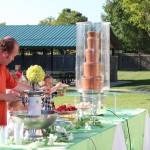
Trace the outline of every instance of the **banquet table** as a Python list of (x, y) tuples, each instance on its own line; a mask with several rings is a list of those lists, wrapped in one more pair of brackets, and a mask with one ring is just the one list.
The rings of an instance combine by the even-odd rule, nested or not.
[(73, 133), (74, 137), (74, 139), (73, 140), (68, 142), (54, 143), (54, 145), (44, 146), (39, 146), (33, 143), (20, 145), (0, 145), (0, 149), (5, 150), (15, 149), (16, 150), (34, 149), (41, 150), (76, 150), (80, 149), (85, 150), (143, 150), (144, 139), (145, 123), (146, 116), (147, 112), (147, 110), (138, 108), (136, 109), (129, 109), (117, 108), (115, 113), (114, 114), (113, 109), (109, 108), (111, 109), (107, 109), (106, 113), (102, 116), (97, 116), (97, 119), (101, 120), (100, 121), (102, 126), (91, 126), (91, 130), (87, 130), (84, 126), (82, 128), (76, 129), (70, 131), (68, 132)]

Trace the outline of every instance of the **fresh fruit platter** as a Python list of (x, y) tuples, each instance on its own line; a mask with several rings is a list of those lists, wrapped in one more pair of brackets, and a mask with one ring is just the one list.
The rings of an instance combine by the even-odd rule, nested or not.
[(61, 105), (55, 108), (55, 111), (59, 113), (60, 114), (71, 114), (76, 112), (77, 110), (77, 108), (76, 107), (72, 105), (68, 105), (64, 104), (65, 105)]

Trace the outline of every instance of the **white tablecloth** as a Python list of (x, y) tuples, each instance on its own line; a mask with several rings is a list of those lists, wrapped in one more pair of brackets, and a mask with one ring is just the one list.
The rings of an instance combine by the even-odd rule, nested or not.
[(144, 150), (150, 150), (150, 120), (148, 112), (147, 113), (145, 123), (145, 127), (144, 136), (143, 149)]

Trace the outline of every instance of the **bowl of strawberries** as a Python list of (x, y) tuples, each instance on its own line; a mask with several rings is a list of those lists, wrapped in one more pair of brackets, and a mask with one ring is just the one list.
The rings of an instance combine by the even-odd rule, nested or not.
[(75, 106), (68, 104), (63, 104), (65, 105), (61, 105), (55, 108), (55, 111), (59, 113), (58, 114), (60, 115), (60, 117), (68, 118), (67, 119), (71, 120), (75, 119), (76, 115), (76, 114), (78, 110)]

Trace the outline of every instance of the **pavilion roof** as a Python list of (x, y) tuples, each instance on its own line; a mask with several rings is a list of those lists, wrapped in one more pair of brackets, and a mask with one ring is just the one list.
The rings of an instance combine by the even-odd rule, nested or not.
[[(2, 38), (6, 36), (11, 36), (15, 38), (19, 44), (20, 46), (20, 48), (46, 48), (71, 49), (76, 49), (76, 25), (2, 25), (4, 26), (0, 26), (0, 38)], [(114, 45), (112, 46), (116, 49), (120, 49), (121, 47), (117, 39), (111, 30), (110, 31), (110, 38), (111, 46)]]

